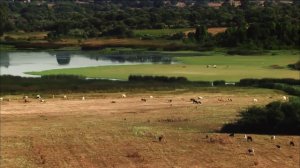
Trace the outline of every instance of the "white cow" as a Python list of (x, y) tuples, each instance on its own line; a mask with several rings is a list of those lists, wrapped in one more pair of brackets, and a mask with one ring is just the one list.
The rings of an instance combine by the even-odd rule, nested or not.
[(285, 96), (282, 97), (284, 101), (287, 101), (288, 98)]

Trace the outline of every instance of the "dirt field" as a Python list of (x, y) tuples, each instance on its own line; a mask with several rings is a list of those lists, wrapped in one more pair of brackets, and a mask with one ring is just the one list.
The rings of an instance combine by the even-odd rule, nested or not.
[[(126, 98), (121, 98), (122, 93), (100, 94), (78, 94), (68, 95), (68, 100), (63, 100), (61, 95), (57, 95), (54, 99), (46, 97), (46, 103), (41, 103), (34, 99), (29, 103), (24, 104), (20, 96), (11, 96), (11, 102), (4, 101), (1, 105), (1, 167), (105, 167), (205, 167), (223, 168), (230, 167), (262, 167), (282, 168), (299, 167), (299, 137), (283, 136), (276, 136), (276, 140), (271, 140), (269, 135), (251, 135), (255, 142), (246, 142), (243, 135), (239, 134), (234, 137), (230, 137), (226, 134), (214, 133), (225, 123), (235, 119), (238, 111), (254, 103), (253, 98), (258, 98), (257, 104), (265, 104), (280, 98), (283, 94), (268, 90), (256, 90), (250, 91), (235, 90), (234, 92), (228, 91), (220, 92), (208, 91), (195, 93), (180, 91), (168, 92), (136, 93), (132, 94), (128, 93)], [(198, 96), (204, 97), (201, 105), (192, 104), (189, 100)], [(256, 150), (254, 156), (247, 154), (247, 150), (252, 147)], [(288, 142), (293, 139), (296, 143), (296, 147), (290, 147)], [(160, 143), (158, 137), (162, 135), (165, 136)], [(87, 98), (84, 102), (80, 99), (83, 95)], [(140, 100), (145, 97), (146, 103)], [(275, 145), (281, 145), (280, 150)], [(234, 101), (228, 101), (229, 97)], [(225, 101), (217, 101), (221, 98)], [(150, 99), (151, 94), (154, 98)]]

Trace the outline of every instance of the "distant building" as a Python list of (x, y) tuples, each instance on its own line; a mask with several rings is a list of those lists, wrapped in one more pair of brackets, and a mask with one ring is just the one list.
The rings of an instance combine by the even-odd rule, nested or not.
[(220, 8), (223, 4), (223, 2), (209, 2), (208, 5), (209, 7), (216, 8)]
[(186, 7), (186, 4), (183, 2), (179, 2), (175, 5), (178, 7), (182, 8)]
[(229, 0), (229, 2), (228, 0), (229, 4), (236, 7), (241, 6), (241, 1), (239, 0)]

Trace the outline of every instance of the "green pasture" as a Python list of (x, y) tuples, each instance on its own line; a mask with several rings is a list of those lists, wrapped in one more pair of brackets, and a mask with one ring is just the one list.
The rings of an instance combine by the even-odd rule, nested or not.
[(177, 29), (149, 29), (135, 30), (133, 31), (135, 36), (139, 37), (146, 36), (159, 37), (167, 35), (171, 35), (181, 32), (185, 32), (193, 29), (189, 28), (179, 28)]
[[(144, 75), (167, 76), (181, 76), (186, 77), (190, 80), (195, 81), (201, 80), (208, 81), (218, 80), (237, 81), (243, 78), (292, 78), (299, 79), (300, 75), (299, 71), (291, 70), (287, 68), (287, 64), (295, 63), (299, 58), (298, 52), (281, 52), (280, 54), (276, 54), (272, 53), (259, 56), (231, 56), (224, 54), (217, 54), (210, 56), (196, 56), (174, 57), (178, 63), (169, 65), (167, 64), (157, 64), (135, 65), (102, 66), (81, 68), (59, 69), (36, 72), (28, 72), (29, 74), (38, 75), (57, 75), (61, 74), (68, 75), (79, 75), (94, 78), (110, 78), (127, 80), (129, 75)], [(207, 65), (216, 65), (216, 68), (211, 67), (207, 68)]]

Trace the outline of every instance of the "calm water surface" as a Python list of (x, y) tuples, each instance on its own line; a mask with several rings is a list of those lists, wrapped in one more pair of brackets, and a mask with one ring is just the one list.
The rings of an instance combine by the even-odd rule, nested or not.
[(157, 54), (109, 54), (99, 54), (92, 52), (70, 52), (63, 51), (59, 52), (1, 52), (0, 57), (0, 71), (1, 75), (10, 75), (28, 77), (34, 76), (23, 73), (25, 72), (36, 71), (40, 71), (53, 69), (72, 68), (84, 67), (95, 66), (120, 65), (145, 64), (174, 64), (170, 57), (165, 56)]

